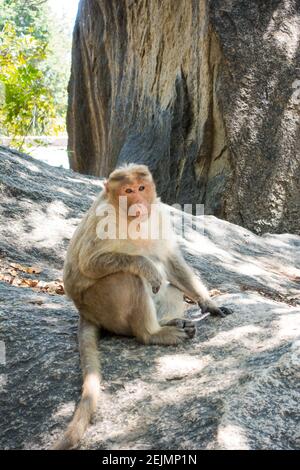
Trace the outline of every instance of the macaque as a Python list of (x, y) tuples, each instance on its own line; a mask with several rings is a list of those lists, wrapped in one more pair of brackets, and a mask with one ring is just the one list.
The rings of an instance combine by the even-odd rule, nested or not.
[[(195, 336), (195, 323), (183, 318), (187, 304), (184, 298), (198, 304), (202, 311), (222, 316), (232, 312), (224, 307), (219, 308), (210, 298), (207, 290), (199, 278), (187, 264), (180, 252), (174, 233), (168, 228), (168, 239), (162, 238), (160, 227), (155, 227), (161, 223), (164, 215), (163, 206), (157, 196), (154, 181), (148, 168), (144, 165), (129, 164), (113, 171), (105, 183), (105, 187), (87, 213), (74, 233), (67, 252), (64, 268), (64, 284), (67, 295), (73, 300), (80, 314), (79, 329), (79, 345), (83, 377), (82, 397), (67, 431), (55, 448), (64, 449), (77, 446), (87, 427), (96, 408), (100, 387), (100, 368), (97, 345), (99, 329), (107, 330), (118, 335), (132, 336), (145, 345), (176, 345)], [(136, 236), (143, 227), (151, 224), (159, 235), (155, 237), (149, 236), (149, 226), (144, 237)], [(105, 232), (101, 223), (106, 220), (111, 222), (112, 233)], [(153, 216), (152, 210), (156, 210), (156, 220)], [(132, 226), (136, 228), (136, 232), (130, 230)]]

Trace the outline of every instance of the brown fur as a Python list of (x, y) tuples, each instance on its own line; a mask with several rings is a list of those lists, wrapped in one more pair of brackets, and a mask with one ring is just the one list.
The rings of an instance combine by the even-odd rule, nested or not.
[[(79, 341), (83, 375), (83, 388), (82, 397), (72, 420), (62, 440), (56, 445), (55, 449), (64, 449), (77, 446), (95, 410), (100, 388), (100, 367), (97, 346), (97, 332), (100, 327), (120, 335), (133, 336), (143, 344), (175, 345), (192, 337), (195, 333), (195, 326), (190, 322), (181, 320), (185, 309), (183, 295), (200, 304), (203, 311), (217, 312), (218, 308), (210, 299), (207, 290), (181, 256), (175, 240), (111, 240), (102, 240), (97, 237), (96, 229), (99, 218), (96, 214), (96, 208), (112, 202), (117, 210), (117, 195), (122, 194), (127, 187), (133, 188), (132, 194), (128, 194), (129, 206), (136, 202), (147, 205), (159, 201), (156, 196), (155, 186), (148, 168), (142, 165), (129, 165), (113, 172), (106, 184), (106, 188), (99, 196), (83, 219), (74, 234), (68, 249), (64, 269), (64, 283), (67, 294), (72, 298), (80, 313)], [(140, 192), (141, 185), (146, 187)]]

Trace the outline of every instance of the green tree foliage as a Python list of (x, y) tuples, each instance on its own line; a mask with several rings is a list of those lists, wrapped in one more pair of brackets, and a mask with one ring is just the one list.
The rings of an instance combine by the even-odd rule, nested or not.
[[(61, 67), (59, 63), (60, 58), (63, 64), (66, 60), (54, 54), (55, 44), (54, 38), (59, 42), (57, 27), (53, 27), (54, 21), (51, 17), (45, 1), (41, 0), (0, 0), (0, 134), (8, 136), (12, 138), (10, 145), (22, 150), (27, 135), (53, 134), (64, 130), (64, 119), (66, 108), (66, 88), (68, 69)], [(66, 54), (65, 48), (61, 55)], [(66, 45), (66, 40), (61, 42)]]
[(0, 80), (4, 88), (5, 98), (1, 108), (0, 115), (3, 127), (2, 131), (13, 137), (12, 146), (22, 147), (26, 135), (31, 134), (46, 133), (51, 130), (51, 122), (55, 117), (55, 113), (51, 91), (47, 87), (45, 82), (44, 75), (41, 65), (45, 59), (46, 53), (46, 42), (37, 39), (29, 32), (18, 37), (13, 23), (7, 21), (0, 35)]
[(70, 74), (71, 62), (71, 46), (72, 38), (71, 31), (72, 25), (63, 16), (59, 16), (53, 12), (49, 12), (48, 16), (49, 20), (49, 45), (50, 53), (47, 57), (46, 61), (48, 70), (47, 76), (46, 76), (48, 87), (52, 89), (55, 109), (56, 111), (56, 125), (65, 130), (65, 125), (67, 105), (68, 96), (67, 93), (67, 88)]
[(16, 32), (18, 36), (29, 32), (29, 30), (34, 37), (43, 41), (47, 41), (49, 38), (49, 33), (47, 27), (47, 15), (46, 0), (0, 0), (0, 30), (2, 30), (7, 22), (13, 23), (15, 26)]

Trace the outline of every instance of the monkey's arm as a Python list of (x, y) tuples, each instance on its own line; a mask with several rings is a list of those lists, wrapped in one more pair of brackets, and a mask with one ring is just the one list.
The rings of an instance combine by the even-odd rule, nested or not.
[(142, 256), (130, 255), (123, 253), (108, 252), (100, 255), (95, 254), (80, 262), (82, 272), (85, 276), (94, 279), (98, 279), (119, 272), (127, 272), (139, 276), (144, 277), (150, 284), (154, 293), (158, 292), (162, 281), (161, 275), (153, 263), (149, 258)]
[(188, 265), (181, 254), (177, 253), (168, 259), (168, 281), (175, 286), (185, 294), (189, 298), (195, 302), (197, 302), (203, 313), (208, 312), (214, 315), (224, 316), (231, 312), (224, 307), (219, 308), (210, 297), (208, 291), (199, 278)]

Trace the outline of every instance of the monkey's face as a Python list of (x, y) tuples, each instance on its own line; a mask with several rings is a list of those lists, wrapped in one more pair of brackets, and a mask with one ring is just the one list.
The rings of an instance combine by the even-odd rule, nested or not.
[(144, 165), (130, 164), (124, 167), (118, 168), (111, 173), (105, 185), (106, 194), (109, 202), (113, 204), (116, 210), (121, 212), (130, 219), (140, 218), (142, 220), (147, 219), (151, 213), (151, 205), (156, 201), (156, 189), (149, 169)]
[(138, 179), (130, 183), (124, 184), (120, 186), (117, 192), (117, 197), (126, 197), (127, 201), (127, 214), (128, 218), (136, 218), (145, 219), (149, 217), (151, 213), (151, 205), (155, 200), (155, 188), (153, 183), (143, 179)]

